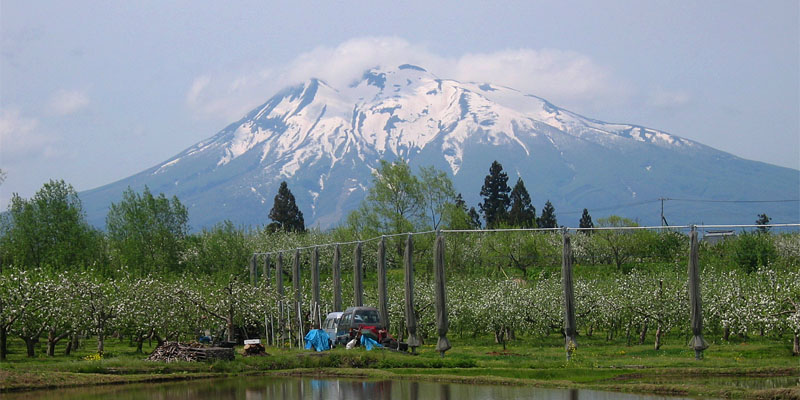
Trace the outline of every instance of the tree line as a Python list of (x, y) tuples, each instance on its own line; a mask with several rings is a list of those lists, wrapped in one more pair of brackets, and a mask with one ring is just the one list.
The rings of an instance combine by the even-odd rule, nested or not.
[[(0, 215), (0, 268), (10, 265), (64, 269), (79, 268), (105, 273), (124, 267), (133, 273), (171, 273), (189, 270), (207, 273), (239, 273), (252, 253), (258, 250), (263, 237), (285, 232), (306, 233), (304, 216), (286, 182), (281, 183), (267, 216), (271, 222), (265, 226), (241, 227), (226, 220), (191, 235), (187, 209), (176, 196), (168, 198), (162, 193), (155, 195), (146, 187), (139, 193), (128, 187), (119, 202), (111, 204), (106, 219), (105, 230), (96, 229), (87, 223), (80, 199), (72, 186), (64, 182), (50, 180), (29, 200), (14, 194), (7, 212)], [(387, 234), (442, 229), (469, 230), (483, 228), (558, 228), (555, 209), (548, 199), (538, 215), (522, 177), (511, 187), (501, 164), (495, 160), (490, 166), (480, 191), (481, 202), (475, 207), (469, 207), (446, 173), (431, 166), (419, 168), (416, 174), (403, 159), (392, 162), (382, 160), (374, 173), (366, 196), (359, 206), (344, 218), (340, 226), (330, 230), (331, 235), (344, 241), (359, 240)], [(611, 227), (634, 226), (636, 222), (616, 215), (596, 221), (599, 226)], [(579, 228), (592, 228), (596, 224), (585, 208), (579, 222)], [(620, 247), (614, 233), (601, 235), (612, 249)], [(769, 217), (762, 213), (756, 223), (769, 224)], [(621, 254), (615, 262), (619, 268), (626, 260)]]
[[(445, 173), (432, 167), (422, 167), (416, 175), (406, 162), (381, 162), (364, 201), (336, 228), (326, 232), (305, 229), (303, 215), (285, 181), (281, 184), (268, 216), (273, 222), (258, 228), (243, 228), (226, 221), (193, 234), (189, 232), (187, 208), (176, 198), (153, 194), (146, 186), (140, 193), (127, 188), (120, 201), (110, 206), (104, 232), (88, 225), (77, 192), (64, 181), (49, 181), (29, 200), (14, 194), (8, 211), (0, 218), (0, 343), (10, 331), (32, 344), (52, 329), (48, 342), (56, 342), (67, 332), (126, 332), (139, 341), (144, 337), (163, 337), (200, 327), (151, 329), (164, 321), (117, 325), (131, 317), (167, 314), (153, 311), (155, 302), (168, 308), (181, 306), (178, 312), (192, 316), (208, 298), (220, 298), (215, 318), (231, 327), (251, 324), (218, 310), (232, 310), (223, 293), (245, 290), (248, 264), (254, 251), (270, 252), (333, 242), (350, 242), (398, 232), (514, 226), (525, 227), (557, 227), (553, 206), (548, 201), (538, 217), (521, 178), (511, 189), (499, 163), (493, 163), (482, 187), (479, 207), (468, 207)], [(448, 272), (467, 283), (478, 277), (492, 278), (489, 286), (513, 280), (510, 290), (552, 278), (562, 256), (560, 234), (519, 232), (489, 233), (474, 232), (448, 236)], [(625, 277), (645, 269), (685, 268), (687, 236), (673, 231), (609, 231), (574, 234), (572, 243), (576, 265), (611, 266), (615, 276)], [(728, 271), (746, 277), (763, 270), (796, 272), (800, 259), (798, 234), (774, 235), (764, 231), (741, 235), (714, 246), (703, 244), (700, 264), (717, 268), (720, 276)], [(415, 265), (421, 275), (420, 284), (430, 284), (431, 241), (420, 239), (414, 249)], [(125, 289), (131, 291), (131, 303), (145, 297), (137, 289), (151, 288), (156, 300), (109, 310), (103, 304), (118, 304)], [(40, 322), (58, 320), (41, 310), (67, 310), (73, 328), (67, 331)], [(600, 226), (632, 226), (636, 222), (619, 216), (597, 219)], [(363, 266), (376, 266), (374, 242), (365, 244)], [(402, 254), (387, 254), (388, 267), (399, 267)], [(587, 228), (595, 225), (585, 210), (580, 227)], [(342, 253), (342, 265), (353, 265), (349, 250)], [(332, 259), (331, 248), (321, 248), (321, 258)], [(62, 293), (58, 296), (30, 297), (31, 293)], [(197, 282), (198, 287), (183, 287), (181, 282)], [(200, 293), (203, 287), (215, 288), (213, 293)], [(800, 305), (794, 293), (787, 297)], [(401, 240), (389, 241), (400, 248)], [(306, 253), (302, 265), (309, 265)]]

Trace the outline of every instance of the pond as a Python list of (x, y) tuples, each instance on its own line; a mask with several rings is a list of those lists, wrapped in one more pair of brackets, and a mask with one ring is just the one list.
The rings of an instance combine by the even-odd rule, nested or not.
[(126, 400), (149, 399), (242, 399), (249, 400), (272, 399), (343, 400), (389, 400), (444, 399), (473, 400), (496, 399), (609, 400), (613, 399), (638, 400), (675, 399), (670, 397), (627, 394), (579, 389), (546, 389), (523, 386), (477, 385), (397, 380), (361, 380), (326, 378), (283, 378), (250, 376), (246, 377), (168, 383), (113, 386), (100, 386), (2, 395), (4, 400), (39, 399), (103, 399)]

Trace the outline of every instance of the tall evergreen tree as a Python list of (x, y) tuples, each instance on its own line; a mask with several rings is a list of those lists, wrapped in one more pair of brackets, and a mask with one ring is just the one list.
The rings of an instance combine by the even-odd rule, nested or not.
[(524, 228), (532, 228), (536, 227), (536, 212), (534, 207), (531, 203), (531, 199), (522, 179), (518, 178), (517, 182), (511, 192), (510, 199), (511, 206), (509, 213), (508, 221), (511, 225)]
[(767, 232), (769, 229), (769, 227), (763, 225), (769, 225), (771, 220), (771, 217), (767, 216), (767, 214), (763, 213), (758, 215), (758, 219), (755, 221), (756, 225), (760, 225), (758, 228), (760, 232)]
[(474, 208), (476, 207), (470, 207), (469, 211), (469, 215), (473, 230), (474, 229), (480, 229), (482, 226), (480, 215), (476, 209)]
[(267, 227), (274, 231), (285, 231), (304, 232), (305, 228), (303, 214), (296, 205), (294, 196), (288, 188), (287, 184), (284, 180), (280, 186), (277, 194), (274, 199), (274, 203), (273, 207), (269, 213), (269, 218), (274, 221)]
[(542, 210), (542, 214), (538, 219), (538, 226), (541, 228), (554, 228), (558, 227), (557, 221), (554, 208), (550, 201), (548, 200)]
[[(584, 208), (583, 213), (580, 219), (579, 226), (581, 228), (594, 228), (594, 224), (590, 215), (588, 211), (588, 209)], [(589, 233), (592, 231), (587, 231), (585, 232)]]
[(502, 165), (495, 160), (491, 166), (488, 174), (481, 189), (480, 194), (484, 199), (483, 203), (479, 203), (479, 207), (484, 216), (487, 228), (494, 228), (502, 223), (507, 221), (508, 210), (510, 203), (510, 199), (508, 194), (511, 190), (507, 184), (508, 178), (507, 174), (503, 170)]

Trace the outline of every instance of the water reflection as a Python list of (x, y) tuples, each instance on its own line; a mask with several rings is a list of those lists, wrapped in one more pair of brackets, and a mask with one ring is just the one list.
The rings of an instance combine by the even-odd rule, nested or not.
[(240, 399), (253, 400), (272, 399), (325, 400), (383, 400), (396, 399), (403, 400), (436, 399), (480, 400), (487, 399), (600, 400), (622, 399), (635, 400), (671, 399), (675, 398), (582, 390), (551, 389), (511, 386), (489, 385), (476, 385), (407, 381), (289, 378), (243, 377), (238, 378), (170, 383), (96, 387), (13, 394), (3, 394), (3, 400), (37, 399), (100, 399), (127, 400), (152, 399), (169, 400), (198, 399)]

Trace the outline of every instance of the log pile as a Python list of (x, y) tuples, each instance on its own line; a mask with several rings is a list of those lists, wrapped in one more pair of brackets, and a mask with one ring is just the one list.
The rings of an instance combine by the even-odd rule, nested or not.
[(265, 347), (261, 344), (246, 344), (242, 351), (242, 355), (246, 357), (249, 356), (265, 356), (269, 355), (265, 352)]
[(230, 360), (234, 360), (234, 350), (231, 348), (209, 347), (203, 347), (198, 344), (190, 343), (186, 344), (178, 342), (165, 342), (155, 349), (146, 360), (153, 361), (171, 362), (180, 361), (201, 361)]

